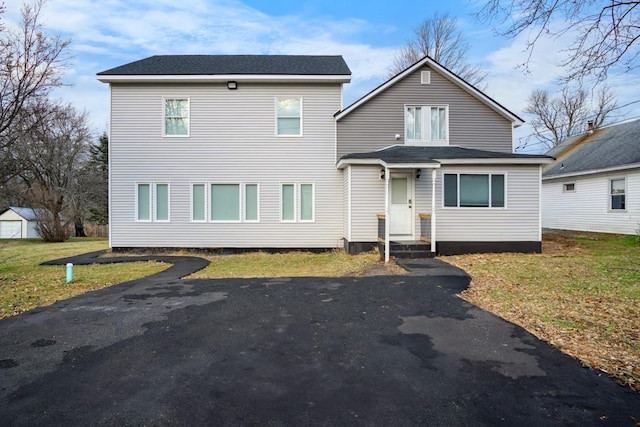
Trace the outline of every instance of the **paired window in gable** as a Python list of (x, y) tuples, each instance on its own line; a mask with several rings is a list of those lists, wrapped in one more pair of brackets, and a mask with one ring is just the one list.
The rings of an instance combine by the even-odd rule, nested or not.
[(448, 107), (444, 106), (405, 106), (405, 141), (410, 144), (413, 143), (426, 143), (443, 144), (448, 142)]
[(152, 221), (165, 222), (170, 220), (169, 210), (170, 212), (169, 184), (163, 183), (138, 183), (136, 190), (136, 221)]
[(618, 178), (616, 179), (612, 179), (609, 181), (610, 193), (610, 210), (626, 210), (626, 202), (625, 198), (626, 188), (625, 178)]
[(505, 174), (444, 174), (444, 207), (480, 207), (505, 208)]
[(276, 97), (276, 136), (302, 136), (302, 97)]
[(189, 136), (189, 125), (190, 107), (189, 98), (164, 98), (164, 136)]
[(216, 222), (255, 222), (259, 221), (259, 191), (258, 184), (220, 183), (214, 183), (208, 184), (202, 183), (192, 184), (191, 197), (191, 220), (194, 222), (203, 222), (207, 221), (207, 207), (208, 209), (208, 220)]
[(286, 222), (313, 222), (315, 219), (315, 191), (314, 184), (310, 183), (285, 183), (281, 185), (281, 221)]

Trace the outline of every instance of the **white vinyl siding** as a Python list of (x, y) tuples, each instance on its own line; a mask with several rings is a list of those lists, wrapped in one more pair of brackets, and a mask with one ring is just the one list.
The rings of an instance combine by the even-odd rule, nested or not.
[[(443, 165), (436, 175), (436, 193), (437, 241), (481, 242), (502, 241), (539, 241), (540, 225), (539, 196), (540, 191), (539, 166), (457, 166)], [(505, 204), (510, 209), (461, 209), (443, 208), (443, 174), (486, 174), (503, 175), (508, 178)], [(377, 221), (376, 214), (384, 214), (384, 180), (380, 179), (380, 167), (368, 166), (352, 166), (351, 176), (352, 196), (352, 242), (375, 242), (377, 237)], [(416, 233), (420, 231), (419, 213), (431, 214), (431, 171), (423, 169), (421, 179), (415, 180), (414, 221)]]
[(174, 137), (189, 136), (189, 111), (190, 107), (188, 98), (166, 98), (164, 101), (164, 136)]
[[(575, 192), (563, 192), (563, 184), (567, 182), (566, 178), (547, 178), (543, 180), (542, 191), (543, 197), (542, 210), (543, 227), (547, 228), (635, 235), (640, 223), (640, 169), (634, 169), (623, 173), (596, 174), (574, 177), (570, 178), (575, 184)], [(624, 179), (625, 183), (625, 210), (611, 209), (611, 180)]]
[[(111, 247), (282, 248), (334, 248), (342, 246), (343, 229), (342, 188), (342, 171), (335, 168), (335, 120), (333, 114), (341, 108), (341, 84), (295, 84), (241, 83), (237, 91), (229, 91), (225, 84), (125, 84), (113, 83), (111, 87), (110, 183)], [(210, 222), (208, 191), (211, 183), (259, 184), (259, 221), (245, 221), (245, 212), (241, 211), (241, 221), (223, 222)], [(154, 181), (170, 183), (171, 207), (170, 223), (136, 223), (135, 184)], [(310, 222), (287, 223), (280, 220), (280, 201), (281, 183), (314, 183), (314, 220)], [(303, 98), (304, 134), (292, 144), (291, 139), (276, 136), (274, 129), (274, 101), (277, 97)], [(163, 127), (163, 98), (189, 97), (190, 103), (190, 137), (171, 141), (162, 138), (158, 130)], [(192, 220), (192, 184), (203, 184), (207, 187), (205, 221)], [(241, 201), (245, 203), (243, 191), (241, 187)], [(251, 126), (247, 125), (247, 117), (251, 117)]]
[(302, 98), (298, 97), (297, 98), (279, 97), (276, 100), (276, 134), (279, 136), (302, 136)]

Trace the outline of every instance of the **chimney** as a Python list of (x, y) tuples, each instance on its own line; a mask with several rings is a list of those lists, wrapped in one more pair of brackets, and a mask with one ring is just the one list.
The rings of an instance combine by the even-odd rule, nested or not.
[(588, 120), (587, 123), (587, 133), (590, 135), (594, 133), (594, 124), (593, 120)]

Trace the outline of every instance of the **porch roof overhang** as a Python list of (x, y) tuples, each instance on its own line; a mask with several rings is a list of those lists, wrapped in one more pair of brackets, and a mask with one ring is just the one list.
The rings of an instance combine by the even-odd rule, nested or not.
[(499, 152), (471, 149), (454, 146), (420, 146), (394, 145), (377, 151), (362, 153), (353, 153), (343, 156), (338, 160), (337, 168), (342, 169), (348, 165), (380, 165), (390, 168), (438, 168), (444, 164), (504, 165), (509, 164), (547, 164), (553, 162), (554, 158), (550, 156)]

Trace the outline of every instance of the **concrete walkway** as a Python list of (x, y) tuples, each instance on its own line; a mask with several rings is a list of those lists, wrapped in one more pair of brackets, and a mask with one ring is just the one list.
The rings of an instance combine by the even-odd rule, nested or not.
[[(414, 274), (406, 276), (211, 280), (183, 280), (188, 271), (205, 267), (207, 261), (194, 257), (173, 257), (174, 267), (161, 273), (80, 296), (0, 321), (0, 425), (257, 425), (506, 426), (635, 426), (640, 417), (640, 395), (617, 385), (605, 375), (588, 369), (522, 330), (454, 296), (468, 286), (469, 278), (462, 271), (437, 260), (407, 261)], [(93, 255), (73, 261), (111, 262)], [(135, 257), (120, 257), (117, 262), (136, 261)]]

